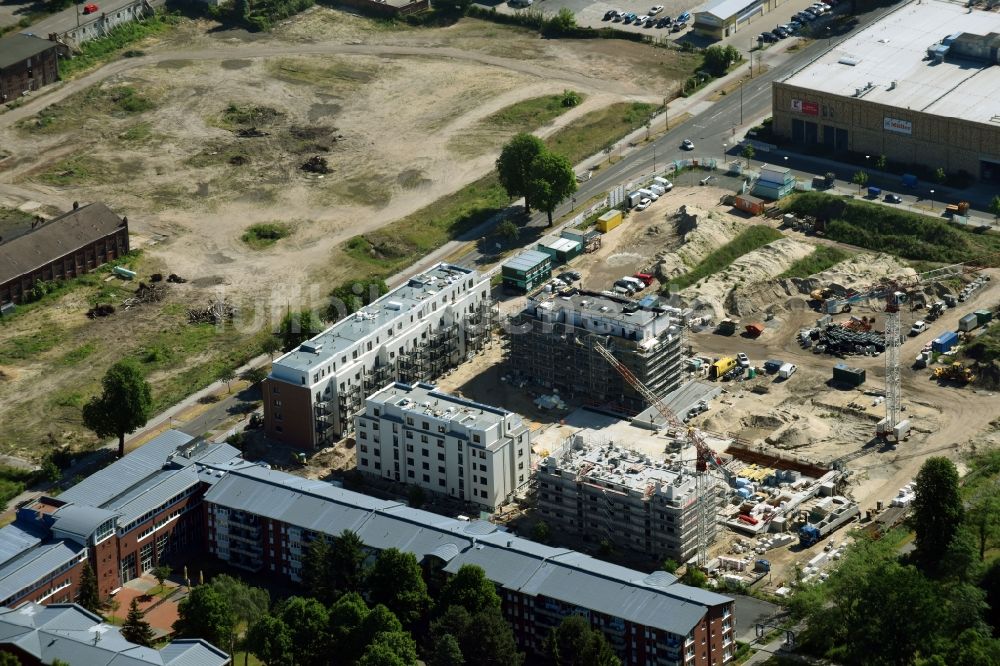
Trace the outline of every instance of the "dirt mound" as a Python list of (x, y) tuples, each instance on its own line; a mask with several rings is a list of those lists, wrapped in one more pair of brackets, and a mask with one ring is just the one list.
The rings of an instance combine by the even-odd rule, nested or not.
[(761, 289), (762, 283), (768, 282), (791, 266), (796, 261), (809, 255), (814, 250), (812, 245), (788, 238), (783, 238), (768, 244), (737, 259), (725, 269), (682, 291), (681, 296), (689, 302), (697, 302), (701, 309), (711, 309), (717, 319), (723, 318), (728, 311), (740, 318), (775, 306), (777, 301), (783, 305), (790, 293), (788, 288), (777, 284), (773, 287)]
[(825, 270), (808, 278), (795, 280), (800, 292), (806, 294), (817, 288), (830, 287), (839, 292), (849, 288), (854, 289), (871, 284), (886, 276), (911, 276), (916, 274), (912, 268), (905, 267), (892, 255), (860, 253)]
[(657, 277), (661, 283), (666, 283), (671, 278), (686, 273), (709, 254), (734, 238), (745, 225), (730, 217), (691, 206), (681, 206), (678, 212), (670, 217), (670, 222), (674, 225), (677, 235), (682, 238), (682, 246), (675, 251), (657, 255), (655, 269)]

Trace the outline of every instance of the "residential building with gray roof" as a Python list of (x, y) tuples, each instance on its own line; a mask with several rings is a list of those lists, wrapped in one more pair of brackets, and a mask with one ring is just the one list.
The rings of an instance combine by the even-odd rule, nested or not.
[(411, 383), (432, 380), (482, 350), (489, 340), (495, 315), (488, 277), (470, 269), (441, 263), (416, 276), (352, 314), (347, 315), (321, 333), (275, 360), (268, 378), (263, 382), (265, 431), (271, 439), (307, 450), (322, 448), (353, 432), (355, 414), (363, 409), (365, 397), (396, 381)]
[(300, 582), (302, 560), (310, 542), (319, 535), (335, 536), (346, 530), (354, 531), (372, 553), (391, 547), (414, 554), (420, 562), (452, 574), (465, 564), (480, 566), (497, 586), (505, 616), (514, 629), (519, 645), (530, 652), (540, 652), (545, 635), (567, 615), (580, 614), (605, 633), (626, 664), (691, 665), (726, 664), (735, 652), (733, 600), (717, 593), (682, 585), (668, 572), (644, 573), (597, 560), (577, 552), (530, 542), (488, 522), (461, 520), (418, 510), (397, 502), (372, 498), (322, 481), (310, 480), (256, 466), (228, 472), (205, 496), (209, 551), (226, 563), (265, 575), (281, 575)]

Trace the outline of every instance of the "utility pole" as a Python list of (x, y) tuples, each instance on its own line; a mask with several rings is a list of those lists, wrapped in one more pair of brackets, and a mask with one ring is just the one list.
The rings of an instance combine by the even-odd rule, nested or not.
[(665, 122), (665, 130), (669, 131), (669, 117), (668, 98), (664, 96), (664, 105), (663, 103)]
[(655, 144), (655, 140), (652, 145), (653, 165), (653, 172), (655, 176), (656, 170), (656, 165)]
[(740, 123), (742, 127), (743, 121), (743, 86), (745, 80), (741, 79), (740, 86)]

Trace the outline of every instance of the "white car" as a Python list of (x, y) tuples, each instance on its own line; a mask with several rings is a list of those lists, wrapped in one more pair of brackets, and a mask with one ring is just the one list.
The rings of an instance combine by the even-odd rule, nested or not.
[(694, 149), (694, 143), (689, 139), (684, 139), (681, 144), (681, 148), (689, 151)]
[(633, 23), (637, 25), (641, 25), (647, 21), (650, 17), (649, 15), (640, 15)]
[(744, 368), (750, 368), (750, 362), (748, 357), (745, 353), (741, 352), (737, 354), (737, 360), (739, 365)]
[(651, 15), (655, 15), (663, 11), (664, 7), (661, 5), (655, 5), (650, 9), (649, 14)]
[(649, 207), (652, 201), (648, 198), (642, 198), (639, 203), (635, 208), (636, 211), (642, 211)]

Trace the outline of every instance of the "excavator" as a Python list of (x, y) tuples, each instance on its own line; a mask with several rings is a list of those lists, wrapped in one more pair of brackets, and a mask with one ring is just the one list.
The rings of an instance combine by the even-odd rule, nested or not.
[(963, 384), (971, 383), (975, 378), (972, 368), (964, 366), (961, 362), (953, 362), (952, 364), (935, 368), (933, 376), (936, 380), (957, 382)]

